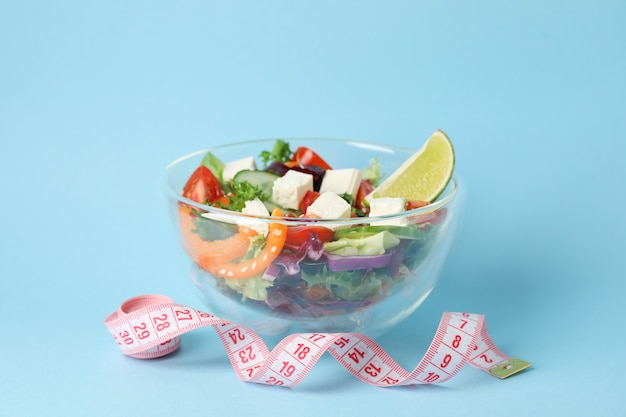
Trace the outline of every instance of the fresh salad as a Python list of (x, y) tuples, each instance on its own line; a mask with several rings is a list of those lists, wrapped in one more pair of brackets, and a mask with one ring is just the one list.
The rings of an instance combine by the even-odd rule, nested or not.
[[(373, 192), (385, 176), (376, 159), (368, 161), (366, 167), (335, 169), (312, 148), (301, 146), (293, 150), (287, 141), (277, 140), (272, 149), (234, 161), (224, 161), (209, 151), (187, 181), (182, 192), (182, 197), (204, 205), (241, 213), (235, 222), (232, 216), (220, 216), (220, 210), (202, 210), (183, 202), (179, 202), (179, 217), (183, 246), (196, 264), (215, 278), (226, 293), (254, 306), (280, 316), (314, 318), (332, 314), (345, 314), (370, 306), (384, 298), (422, 262), (446, 213), (444, 208), (413, 216), (392, 216), (430, 203), (397, 197), (370, 198)], [(339, 228), (318, 219), (361, 218)]]

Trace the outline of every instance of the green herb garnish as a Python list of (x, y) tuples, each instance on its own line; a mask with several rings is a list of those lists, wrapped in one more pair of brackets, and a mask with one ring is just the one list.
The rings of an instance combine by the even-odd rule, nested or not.
[(291, 158), (293, 154), (290, 148), (288, 143), (280, 139), (277, 139), (272, 150), (273, 151), (261, 151), (260, 157), (263, 162), (265, 168), (272, 162), (282, 162), (280, 163), (288, 162)]
[(245, 205), (246, 201), (253, 200), (257, 197), (262, 201), (266, 201), (271, 197), (266, 193), (265, 193), (257, 186), (253, 185), (247, 181), (244, 181), (232, 184), (232, 195), (229, 195), (230, 201), (227, 208), (229, 210), (241, 212)]

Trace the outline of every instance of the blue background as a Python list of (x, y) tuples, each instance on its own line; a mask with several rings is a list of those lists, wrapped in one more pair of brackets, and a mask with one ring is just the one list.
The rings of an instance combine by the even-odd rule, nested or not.
[[(300, 415), (622, 416), (626, 415), (624, 347), (626, 343), (625, 225), (626, 77), (626, 1), (327, 1), (305, 2), (279, 1), (109, 1), (105, 2), (4, 0), (0, 1), (0, 288), (1, 338), (0, 402), (4, 416), (248, 415)], [(184, 335), (182, 349), (170, 357), (148, 362), (122, 356), (102, 322), (127, 297), (148, 293), (163, 293), (182, 303), (202, 308), (188, 280), (187, 262), (177, 244), (159, 188), (161, 172), (170, 161), (189, 152), (225, 142), (270, 137), (311, 136), (356, 138), (418, 148), (435, 129), (445, 129), (456, 145), (457, 167), (468, 187), (464, 221), (436, 290), (416, 313), (378, 342), (407, 369), (412, 369), (425, 352), (443, 310), (483, 313), (494, 341), (505, 352), (534, 363), (530, 369), (503, 382), (468, 366), (446, 384), (413, 388), (381, 389), (362, 384), (326, 354), (300, 386), (290, 390), (243, 383), (236, 377), (214, 332), (205, 328)]]

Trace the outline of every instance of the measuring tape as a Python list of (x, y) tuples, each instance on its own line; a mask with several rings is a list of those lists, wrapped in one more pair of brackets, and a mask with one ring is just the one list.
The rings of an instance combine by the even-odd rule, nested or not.
[(331, 355), (356, 378), (371, 385), (382, 387), (437, 383), (449, 380), (467, 363), (494, 376), (503, 379), (531, 366), (528, 362), (507, 356), (498, 349), (487, 334), (483, 315), (476, 314), (444, 312), (433, 340), (423, 358), (412, 372), (408, 372), (395, 362), (374, 340), (363, 334), (355, 333), (298, 333), (287, 336), (270, 351), (260, 337), (248, 328), (190, 307), (174, 303), (170, 298), (160, 295), (143, 295), (126, 300), (118, 310), (105, 318), (105, 325), (124, 354), (136, 358), (145, 359), (161, 357), (175, 351), (180, 346), (182, 334), (201, 327), (212, 326), (223, 344), (229, 359), (238, 377), (244, 381), (278, 386), (293, 387), (302, 381), (320, 357), (326, 352)]

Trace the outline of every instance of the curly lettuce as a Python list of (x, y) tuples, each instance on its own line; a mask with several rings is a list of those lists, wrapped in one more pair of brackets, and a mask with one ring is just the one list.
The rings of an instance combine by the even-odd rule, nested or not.
[(382, 296), (390, 285), (391, 278), (387, 275), (378, 273), (374, 269), (332, 272), (325, 266), (318, 274), (310, 274), (302, 271), (301, 276), (310, 288), (316, 285), (324, 287), (340, 299), (348, 301), (362, 301), (374, 297)]

